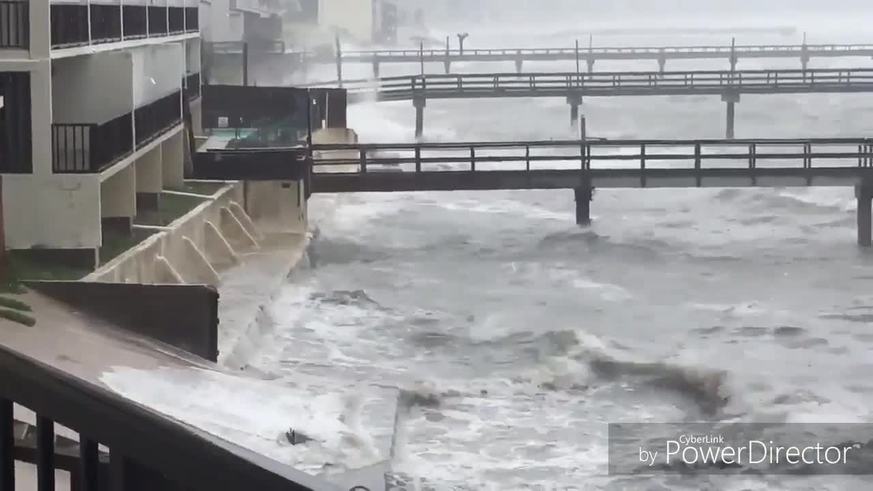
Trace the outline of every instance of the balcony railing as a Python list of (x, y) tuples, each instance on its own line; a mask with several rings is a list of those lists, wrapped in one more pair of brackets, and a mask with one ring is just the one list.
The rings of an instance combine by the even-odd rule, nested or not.
[(147, 28), (147, 7), (138, 5), (123, 5), (123, 12), (124, 36), (127, 39), (146, 37), (148, 33)]
[(90, 7), (91, 25), (91, 32), (92, 42), (96, 43), (118, 41), (122, 39), (121, 22), (121, 5), (112, 5), (96, 4), (92, 3)]
[(89, 23), (87, 6), (75, 4), (58, 4), (52, 3), (50, 7), (51, 29), (51, 41), (52, 47), (68, 47), (88, 44), (89, 38), (88, 23)]
[(185, 28), (187, 32), (197, 32), (199, 29), (199, 11), (197, 7), (185, 7)]
[(29, 48), (29, 2), (26, 0), (0, 0), (0, 48)]
[(129, 113), (103, 124), (52, 124), (52, 131), (53, 169), (54, 173), (95, 173), (103, 170), (133, 151), (133, 131), (131, 114)]
[(168, 35), (168, 13), (166, 7), (162, 7), (148, 6), (148, 30), (149, 36), (153, 36)]
[[(265, 457), (175, 420), (157, 411), (131, 401), (85, 378), (20, 353), (6, 346), (0, 346), (0, 490), (16, 490), (16, 460), (35, 461), (38, 485), (31, 484), (31, 489), (55, 490), (55, 470), (64, 469), (70, 472), (71, 488), (83, 491), (111, 490), (116, 491), (169, 490), (210, 491), (214, 490), (237, 491), (257, 490), (263, 491), (339, 490), (337, 486), (282, 465)], [(16, 440), (15, 402), (37, 414), (32, 460), (21, 458)], [(56, 438), (56, 423), (77, 433), (78, 451), (69, 448), (72, 440)], [(26, 481), (18, 484), (18, 489), (25, 489)]]
[(169, 128), (180, 123), (182, 118), (181, 105), (181, 91), (178, 91), (153, 102), (135, 109), (134, 114), (136, 133), (136, 143), (138, 146), (151, 140)]
[(186, 95), (189, 100), (195, 99), (200, 96), (200, 73), (193, 73), (186, 76), (183, 83), (186, 91)]
[(182, 7), (169, 7), (168, 12), (169, 32), (173, 34), (181, 33), (185, 31), (185, 9)]

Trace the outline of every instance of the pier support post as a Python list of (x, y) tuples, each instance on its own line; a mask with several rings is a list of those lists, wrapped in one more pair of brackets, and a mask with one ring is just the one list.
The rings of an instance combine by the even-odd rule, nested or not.
[(524, 62), (523, 58), (519, 57), (515, 59), (515, 65), (516, 71), (517, 73), (521, 73), (523, 69), (523, 62)]
[(856, 186), (857, 212), (857, 235), (858, 245), (862, 247), (869, 248), (873, 243), (873, 183), (865, 183), (860, 185)]
[(663, 74), (665, 70), (667, 60), (665, 57), (661, 57), (658, 59), (659, 71), (662, 75)]
[(589, 58), (587, 59), (586, 60), (588, 73), (592, 73), (593, 72), (596, 59), (594, 58)]
[(445, 74), (450, 74), (451, 70), (451, 62), (447, 60), (444, 62)]
[(590, 207), (593, 197), (592, 188), (589, 183), (583, 183), (582, 185), (574, 189), (576, 212), (576, 224), (583, 227), (590, 226), (591, 222), (590, 211)]
[(379, 61), (374, 59), (373, 64), (373, 70), (374, 78), (378, 79), (380, 76), (380, 65)]
[(424, 117), (424, 109), (426, 106), (426, 99), (423, 97), (419, 97), (412, 100), (416, 111), (416, 115), (415, 134), (416, 139), (420, 139), (423, 135)]
[(740, 97), (739, 93), (733, 92), (729, 92), (722, 94), (722, 101), (726, 103), (726, 139), (735, 139), (735, 105), (740, 101)]
[(570, 106), (570, 120), (571, 128), (575, 129), (578, 128), (580, 112), (580, 108), (582, 103), (582, 96), (577, 94), (572, 94), (567, 96), (567, 101)]

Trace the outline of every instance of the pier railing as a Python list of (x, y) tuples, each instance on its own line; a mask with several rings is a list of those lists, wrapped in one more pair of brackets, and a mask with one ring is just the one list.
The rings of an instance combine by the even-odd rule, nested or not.
[(520, 73), (458, 74), (443, 75), (439, 74), (381, 78), (373, 81), (362, 80), (346, 81), (344, 85), (353, 95), (366, 97), (367, 93), (375, 93), (381, 100), (407, 100), (417, 98), (517, 97), (528, 96), (583, 95), (598, 96), (621, 95), (722, 94), (726, 92), (749, 93), (845, 92), (873, 90), (873, 69), (813, 69), (807, 70), (682, 71), (652, 72), (539, 73)]
[(636, 170), (643, 173), (653, 170), (696, 170), (701, 171), (727, 169), (737, 170), (774, 169), (797, 170), (831, 168), (859, 168), (873, 170), (873, 138), (838, 138), (832, 139), (630, 140), (425, 143), (395, 144), (345, 144), (313, 146), (313, 174), (356, 174), (410, 172), (419, 173), (564, 170), (600, 171), (619, 170)]
[(133, 131), (131, 114), (129, 113), (102, 124), (52, 124), (52, 131), (53, 173), (94, 173), (103, 170), (133, 151)]
[(578, 57), (584, 60), (592, 57), (597, 59), (668, 58), (694, 58), (727, 57), (733, 54), (739, 57), (774, 56), (799, 56), (806, 54), (819, 56), (856, 54), (860, 56), (873, 52), (873, 44), (798, 44), (796, 45), (722, 45), (617, 47), (543, 48), (452, 49), (439, 48), (433, 49), (344, 50), (340, 54), (344, 62), (405, 62), (414, 63), (422, 58), (426, 61), (465, 60), (500, 61), (510, 61), (518, 59), (531, 60), (571, 60)]
[(26, 0), (0, 0), (0, 48), (25, 48), (29, 47), (30, 26), (29, 13), (29, 2)]
[[(14, 403), (36, 412), (35, 458), (26, 460), (35, 461), (39, 491), (55, 490), (55, 469), (71, 469), (72, 488), (81, 491), (138, 491), (150, 489), (205, 491), (221, 490), (236, 491), (285, 491), (337, 489), (329, 484), (172, 419), (146, 407), (132, 402), (104, 388), (0, 345), (0, 491), (15, 490), (15, 461), (20, 458), (15, 443)], [(56, 422), (78, 434), (78, 457), (56, 448)]]

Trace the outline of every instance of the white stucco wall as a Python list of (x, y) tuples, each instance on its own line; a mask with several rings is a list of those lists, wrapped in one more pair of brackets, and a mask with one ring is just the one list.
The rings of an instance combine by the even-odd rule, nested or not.
[(2, 180), (3, 192), (3, 217), (5, 229), (6, 247), (12, 249), (27, 249), (35, 247), (70, 248), (98, 248), (101, 241), (100, 185), (97, 177), (92, 175), (40, 176), (18, 175), (4, 175)]
[(367, 42), (372, 41), (373, 33), (373, 0), (319, 0), (319, 24), (326, 29), (339, 32), (343, 39), (343, 32), (354, 38), (346, 41)]
[(136, 169), (134, 165), (129, 165), (118, 172), (111, 177), (100, 184), (100, 200), (101, 216), (105, 218), (112, 217), (134, 217), (136, 214)]
[(109, 52), (92, 55), (55, 60), (52, 64), (52, 90), (53, 122), (58, 123), (104, 123), (133, 110), (133, 64), (131, 54), (126, 52)]
[(134, 107), (139, 107), (161, 98), (181, 89), (182, 81), (185, 70), (183, 48), (181, 43), (141, 47), (130, 51), (133, 59), (133, 95)]
[(151, 150), (141, 157), (135, 162), (136, 174), (136, 192), (141, 193), (160, 193), (163, 185), (163, 170), (161, 145)]

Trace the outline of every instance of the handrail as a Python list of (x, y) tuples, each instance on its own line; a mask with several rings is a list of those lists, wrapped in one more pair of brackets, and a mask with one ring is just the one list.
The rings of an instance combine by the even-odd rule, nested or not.
[(393, 58), (404, 57), (417, 59), (423, 56), (427, 58), (466, 58), (504, 56), (541, 56), (574, 58), (578, 55), (585, 57), (601, 57), (612, 54), (650, 54), (657, 55), (692, 54), (704, 57), (717, 54), (735, 54), (739, 56), (758, 53), (795, 54), (826, 52), (837, 52), (862, 55), (866, 52), (873, 52), (873, 44), (798, 44), (794, 45), (726, 45), (652, 46), (610, 46), (567, 48), (501, 48), (467, 49), (462, 50), (455, 48), (448, 49), (434, 48), (424, 49), (350, 50), (341, 52), (341, 56), (344, 61), (372, 61), (389, 62)]
[(482, 96), (544, 96), (572, 93), (583, 95), (643, 95), (665, 93), (686, 93), (722, 91), (765, 93), (779, 93), (827, 91), (873, 91), (873, 69), (863, 68), (846, 69), (813, 69), (809, 70), (773, 69), (732, 71), (724, 70), (604, 72), (584, 73), (568, 72), (546, 73), (517, 73), (435, 74), (380, 78), (372, 81), (346, 81), (343, 86), (353, 95), (375, 93), (383, 100), (400, 100), (416, 98), (460, 98)]
[(330, 484), (165, 416), (155, 411), (126, 399), (106, 389), (0, 345), (0, 489), (14, 489), (14, 458), (12, 449), (12, 402), (18, 403), (37, 413), (37, 450), (38, 474), (50, 482), (54, 474), (54, 422), (80, 433), (81, 452), (79, 477), (82, 491), (98, 491), (97, 442), (110, 448), (110, 464), (120, 471), (113, 489), (133, 489), (124, 477), (124, 471), (140, 469), (152, 479), (156, 478), (163, 482), (156, 489), (187, 489), (208, 491), (218, 489), (246, 491), (253, 489), (271, 491), (337, 489)]
[[(575, 163), (583, 170), (594, 170), (591, 164), (617, 162), (638, 161), (640, 172), (685, 171), (688, 167), (651, 168), (652, 162), (690, 162), (696, 172), (743, 169), (734, 165), (722, 165), (717, 163), (729, 160), (746, 162), (746, 169), (753, 172), (763, 168), (797, 171), (814, 168), (813, 161), (828, 160), (828, 165), (816, 165), (815, 169), (862, 169), (866, 172), (873, 172), (873, 138), (816, 138), (812, 139), (671, 140), (575, 140), (519, 142), (474, 142), (314, 145), (313, 174), (327, 176), (338, 173), (353, 174), (366, 174), (368, 167), (381, 166), (394, 167), (411, 164), (416, 166), (403, 171), (439, 173), (457, 171), (453, 168), (431, 167), (423, 171), (423, 164), (451, 164), (466, 165), (469, 172), (491, 172), (504, 169), (500, 166), (482, 167), (483, 163), (500, 164), (525, 163), (525, 170), (507, 169), (517, 172), (532, 172), (531, 163)], [(628, 170), (627, 165), (613, 166), (598, 166), (597, 171)], [(533, 169), (533, 171), (554, 170), (568, 170), (566, 166)], [(552, 151), (549, 153), (531, 154), (531, 149)], [(609, 152), (592, 153), (602, 148)], [(704, 167), (708, 161), (717, 164)], [(335, 170), (336, 166), (343, 166), (342, 171)], [(830, 165), (839, 160), (841, 165)], [(652, 147), (661, 151), (651, 151)]]

